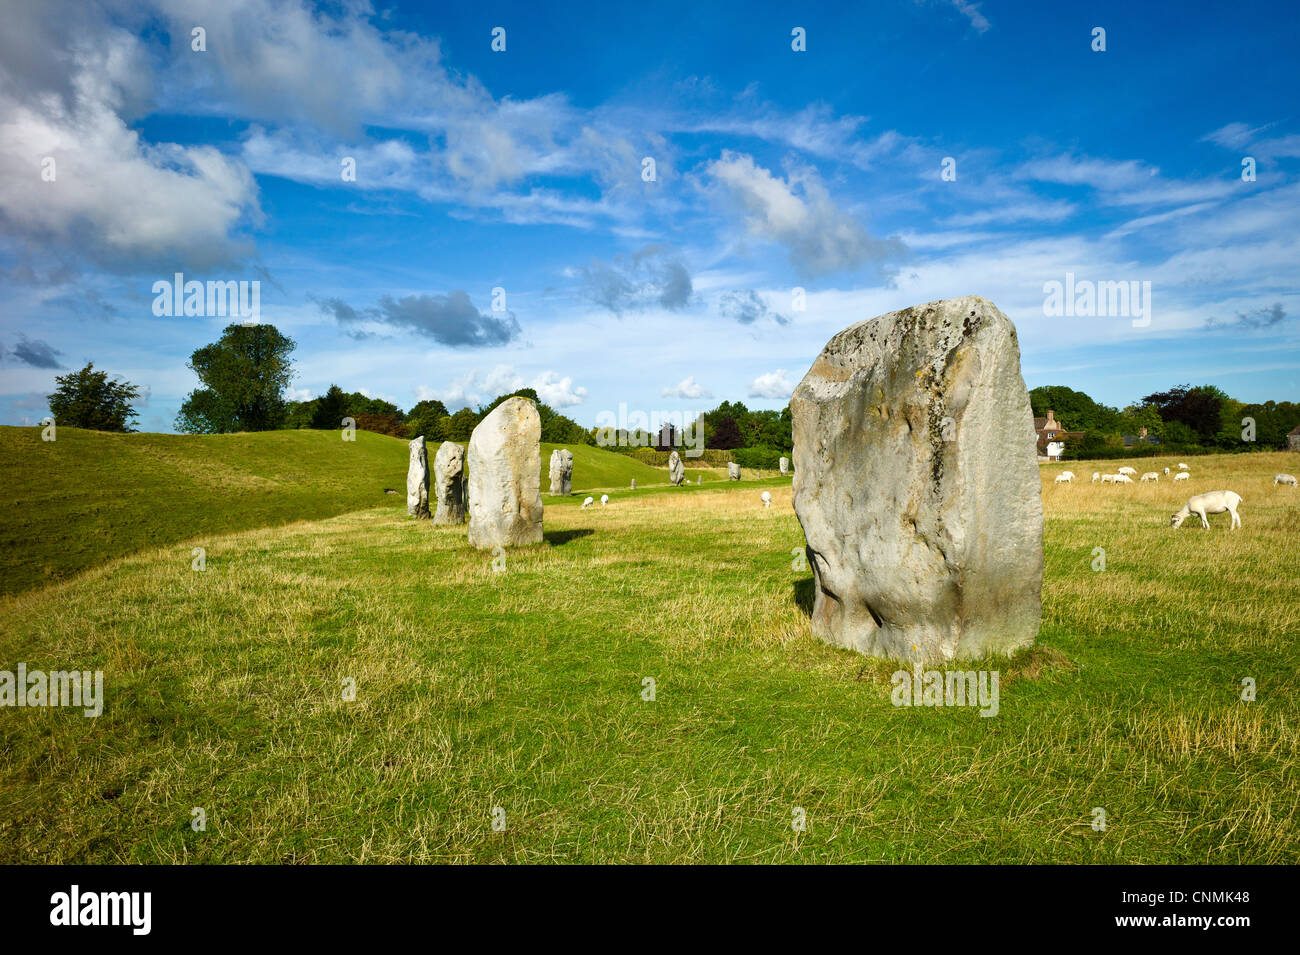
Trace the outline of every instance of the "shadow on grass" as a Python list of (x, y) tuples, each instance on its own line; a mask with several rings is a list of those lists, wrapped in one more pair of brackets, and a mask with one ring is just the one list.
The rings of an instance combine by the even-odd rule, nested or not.
[(813, 576), (793, 583), (793, 593), (794, 601), (806, 616), (811, 618), (813, 610), (815, 593), (814, 589), (815, 585)]
[(551, 546), (561, 546), (572, 540), (588, 536), (594, 533), (593, 529), (586, 528), (561, 531), (544, 531), (544, 541)]

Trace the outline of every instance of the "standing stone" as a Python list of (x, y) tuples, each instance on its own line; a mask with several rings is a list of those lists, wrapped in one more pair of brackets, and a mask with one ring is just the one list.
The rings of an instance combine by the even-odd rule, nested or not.
[(672, 485), (677, 486), (683, 483), (685, 475), (685, 469), (678, 452), (675, 450), (670, 453), (668, 464), (669, 477)]
[(445, 440), (440, 446), (435, 458), (434, 471), (435, 475), (436, 509), (434, 520), (435, 525), (458, 525), (464, 523), (466, 518), (464, 469), (465, 451), (459, 444)]
[(637, 479), (633, 478), (631, 479), (630, 488), (633, 490), (637, 489), (636, 488), (636, 480)]
[(792, 396), (794, 459), (793, 501), (815, 574), (812, 632), (827, 642), (869, 654), (931, 662), (1006, 652), (1034, 643), (1041, 617), (1043, 514), (1029, 400), (1021, 374), (1017, 334), (1010, 320), (984, 298), (966, 297), (920, 305), (856, 324), (832, 337)]
[(418, 519), (426, 519), (430, 517), (428, 501), (429, 497), (429, 473), (425, 438), (421, 436), (409, 441), (409, 458), (407, 482), (407, 504), (408, 514)]
[(566, 449), (556, 449), (551, 456), (549, 466), (550, 492), (553, 495), (561, 495), (568, 496), (571, 492), (571, 478), (573, 467), (573, 453)]
[(739, 481), (741, 476), (739, 465), (734, 462), (728, 462), (728, 475), (730, 480), (735, 481)]
[(515, 396), (503, 402), (482, 420), (471, 435), (468, 454), (469, 525), (468, 538), (471, 545), (481, 550), (537, 544), (543, 540), (543, 506), (540, 493), (540, 419), (533, 401)]
[(782, 475), (789, 475), (789, 458), (784, 456), (779, 458), (779, 470)]

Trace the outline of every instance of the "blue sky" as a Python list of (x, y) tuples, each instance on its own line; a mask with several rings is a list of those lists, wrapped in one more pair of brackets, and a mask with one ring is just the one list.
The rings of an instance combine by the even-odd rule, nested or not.
[[(215, 339), (228, 318), (155, 316), (152, 285), (181, 271), (188, 280), (260, 281), (261, 317), (297, 340), (295, 397), (317, 395), (333, 382), (409, 406), (428, 396), (458, 408), (525, 385), (586, 426), (603, 410), (702, 410), (725, 398), (778, 409), (826, 341), (841, 328), (892, 309), (967, 293), (987, 296), (1017, 323), (1027, 385), (1067, 384), (1117, 406), (1177, 383), (1214, 383), (1246, 402), (1300, 396), (1300, 236), (1299, 12), (1293, 3), (1067, 4), (908, 0), (854, 6), (649, 4), (592, 11), (541, 4), (313, 4), (289, 0), (5, 3), (0, 78), (0, 423), (36, 423), (56, 375), (89, 361), (147, 388), (138, 426), (166, 431), (195, 380), (184, 364), (192, 350)], [(1044, 286), (1069, 274), (1083, 282), (1150, 282), (1150, 323), (1122, 314), (1046, 315)], [(505, 51), (492, 50), (493, 28), (505, 28)], [(792, 50), (793, 28), (805, 30), (806, 50)], [(206, 50), (192, 50), (193, 28), (202, 27)], [(342, 177), (344, 158), (355, 160), (355, 182)]]

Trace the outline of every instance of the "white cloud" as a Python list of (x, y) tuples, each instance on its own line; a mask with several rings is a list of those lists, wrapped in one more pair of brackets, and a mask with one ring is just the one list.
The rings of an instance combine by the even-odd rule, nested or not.
[(693, 375), (684, 379), (675, 386), (662, 388), (661, 397), (673, 397), (690, 400), (712, 398), (712, 394), (695, 380)]
[(544, 371), (527, 381), (512, 365), (500, 364), (485, 373), (478, 370), (471, 370), (453, 381), (446, 389), (430, 389), (422, 386), (417, 389), (417, 399), (422, 400), (436, 398), (447, 404), (448, 408), (485, 403), (499, 396), (528, 387), (534, 388), (542, 402), (556, 408), (572, 407), (581, 404), (589, 392), (585, 387), (575, 385), (572, 378), (550, 370)]
[(795, 383), (790, 380), (785, 369), (777, 369), (772, 372), (760, 375), (750, 383), (748, 395), (752, 397), (782, 400), (789, 398), (795, 387)]
[(560, 376), (552, 371), (546, 371), (534, 379), (531, 385), (537, 392), (542, 402), (555, 408), (571, 407), (581, 404), (587, 395), (587, 388), (580, 386), (575, 386), (570, 376)]

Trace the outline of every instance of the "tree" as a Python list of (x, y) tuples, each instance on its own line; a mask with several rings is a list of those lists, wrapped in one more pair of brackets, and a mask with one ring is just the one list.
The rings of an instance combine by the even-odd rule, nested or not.
[(1217, 387), (1206, 385), (1194, 387), (1181, 385), (1164, 392), (1153, 393), (1142, 399), (1142, 403), (1155, 406), (1162, 420), (1168, 423), (1177, 421), (1183, 423), (1196, 434), (1201, 444), (1212, 445), (1221, 427), (1221, 406), (1228, 396)]
[(1056, 419), (1071, 431), (1099, 431), (1105, 433), (1115, 433), (1120, 426), (1118, 410), (1098, 403), (1085, 393), (1063, 386), (1041, 386), (1030, 391), (1032, 414), (1036, 417), (1046, 417), (1047, 410), (1054, 410)]
[(708, 443), (713, 449), (735, 449), (743, 446), (741, 435), (735, 420), (731, 416), (723, 414), (717, 417), (714, 423), (712, 435)]
[(412, 439), (423, 436), (428, 444), (439, 444), (448, 438), (441, 424), (443, 419), (449, 417), (448, 412), (443, 402), (435, 399), (428, 399), (417, 402), (406, 417), (406, 426), (407, 436)]
[(49, 408), (57, 424), (64, 426), (111, 432), (130, 432), (129, 420), (138, 414), (131, 406), (131, 402), (139, 397), (138, 387), (120, 379), (109, 379), (107, 373), (93, 371), (93, 363), (88, 363), (82, 370), (56, 377), (57, 390), (48, 397)]
[(339, 386), (332, 384), (328, 389), (325, 395), (319, 399), (311, 420), (310, 427), (314, 429), (328, 430), (342, 427), (342, 419), (348, 416), (348, 397)]
[(178, 430), (194, 433), (227, 433), (235, 431), (264, 431), (279, 427), (286, 419), (287, 407), (284, 394), (294, 372), (288, 358), (296, 344), (271, 325), (231, 324), (225, 328), (218, 342), (199, 349), (192, 354), (188, 366), (198, 377), (203, 387), (192, 392), (182, 405), (176, 420)]

